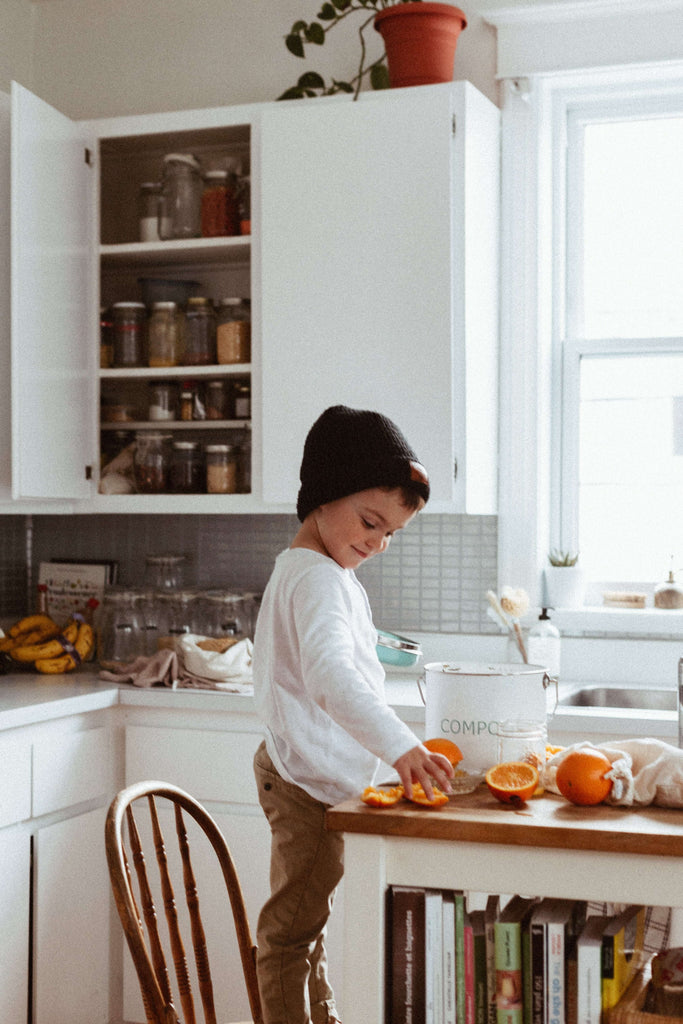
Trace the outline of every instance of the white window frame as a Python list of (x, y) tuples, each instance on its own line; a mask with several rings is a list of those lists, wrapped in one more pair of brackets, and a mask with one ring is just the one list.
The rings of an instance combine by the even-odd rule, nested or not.
[[(501, 373), (499, 517), (499, 585), (524, 586), (539, 607), (543, 597), (542, 569), (551, 546), (576, 547), (576, 511), (561, 498), (576, 479), (577, 437), (578, 423), (569, 419), (562, 431), (563, 400), (567, 395), (577, 408), (579, 357), (594, 346), (586, 342), (565, 341), (565, 276), (567, 253), (565, 196), (567, 111), (571, 108), (599, 111), (608, 117), (627, 97), (635, 113), (657, 103), (664, 108), (683, 87), (683, 63), (509, 79), (501, 83), (502, 111)], [(624, 635), (679, 635), (683, 629), (683, 614), (648, 612), (599, 611), (594, 607), (562, 615), (560, 625), (573, 632), (614, 632)], [(614, 341), (615, 349), (625, 351), (643, 347), (643, 339)], [(653, 342), (652, 351), (676, 349), (670, 339)], [(587, 597), (590, 603), (599, 600), (595, 591)]]

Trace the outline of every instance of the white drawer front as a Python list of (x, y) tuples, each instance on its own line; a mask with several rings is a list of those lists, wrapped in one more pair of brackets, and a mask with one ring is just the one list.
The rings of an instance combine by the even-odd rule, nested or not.
[(257, 804), (258, 800), (252, 767), (253, 756), (261, 740), (260, 733), (228, 733), (203, 730), (173, 729), (131, 726), (126, 729), (126, 784), (153, 779), (178, 785), (200, 801), (217, 801), (244, 804)]
[(29, 818), (31, 813), (31, 745), (29, 740), (5, 736), (0, 738), (0, 827)]
[(34, 747), (33, 815), (37, 816), (104, 795), (110, 789), (110, 736), (108, 728), (101, 727), (89, 730), (41, 739)]

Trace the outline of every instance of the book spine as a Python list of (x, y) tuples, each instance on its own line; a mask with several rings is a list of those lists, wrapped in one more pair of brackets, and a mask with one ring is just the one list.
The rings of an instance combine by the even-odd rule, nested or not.
[(456, 968), (456, 1019), (459, 1024), (464, 1024), (465, 1018), (465, 967), (464, 934), (465, 912), (464, 893), (456, 890), (455, 895), (455, 946)]
[(496, 1004), (497, 1008), (497, 1024), (523, 1024), (522, 954), (521, 941), (521, 927), (519, 922), (507, 922), (497, 921), (495, 927)]
[(496, 991), (495, 948), (495, 923), (498, 917), (500, 905), (499, 895), (489, 895), (485, 913), (486, 968), (487, 983), (487, 1024), (497, 1024)]
[(545, 926), (543, 922), (539, 921), (531, 924), (530, 944), (531, 1004), (531, 1024), (545, 1024)]
[(546, 955), (547, 959), (546, 994), (548, 1013), (548, 1019), (547, 1024), (565, 1024), (565, 998), (564, 925), (553, 921), (547, 923), (546, 934)]
[(474, 939), (472, 925), (469, 917), (465, 913), (464, 928), (464, 973), (465, 995), (465, 1024), (475, 1024), (475, 1002), (474, 979)]
[(442, 1024), (443, 1016), (443, 983), (442, 962), (443, 952), (442, 937), (443, 925), (441, 892), (436, 891), (428, 891), (425, 896), (425, 914), (426, 918), (425, 933), (425, 974), (426, 996), (426, 1024)]
[(443, 958), (444, 1024), (456, 1024), (456, 977), (455, 954), (455, 901), (452, 893), (444, 893), (443, 902)]
[(601, 1016), (601, 950), (599, 945), (586, 946), (579, 944), (577, 956), (577, 1018), (578, 1024), (600, 1024)]
[(392, 923), (391, 944), (391, 999), (387, 1009), (387, 1024), (426, 1024), (425, 987), (425, 959), (426, 945), (425, 922), (425, 890), (417, 888), (391, 887), (391, 919)]
[(487, 970), (486, 959), (486, 943), (484, 911), (475, 911), (472, 916), (473, 924), (474, 958), (474, 989), (475, 1011), (475, 1024), (488, 1024)]

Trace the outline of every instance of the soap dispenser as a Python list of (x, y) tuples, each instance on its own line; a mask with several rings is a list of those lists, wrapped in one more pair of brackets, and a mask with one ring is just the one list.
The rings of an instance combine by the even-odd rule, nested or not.
[(543, 666), (551, 678), (555, 680), (559, 679), (560, 665), (560, 633), (550, 620), (547, 608), (543, 608), (536, 624), (530, 629), (528, 639), (528, 657), (531, 664)]
[(673, 555), (672, 558), (672, 568), (669, 570), (668, 579), (656, 587), (654, 593), (654, 605), (656, 608), (669, 609), (679, 609), (683, 608), (683, 586), (676, 583), (673, 567)]

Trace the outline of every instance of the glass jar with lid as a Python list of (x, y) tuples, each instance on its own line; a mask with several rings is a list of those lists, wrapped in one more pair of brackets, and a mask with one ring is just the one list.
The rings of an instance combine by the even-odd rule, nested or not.
[(113, 366), (124, 368), (140, 367), (144, 364), (145, 345), (146, 307), (142, 302), (125, 302), (116, 302), (112, 307), (113, 341)]
[(222, 420), (231, 418), (228, 414), (229, 410), (228, 403), (228, 393), (225, 380), (218, 379), (206, 381), (205, 390), (206, 414), (207, 420)]
[(162, 239), (176, 239), (201, 237), (201, 211), (202, 181), (199, 162), (192, 154), (182, 153), (170, 153), (165, 156), (163, 163), (162, 194), (159, 219), (159, 234)]
[(199, 444), (198, 442), (182, 440), (176, 440), (172, 445), (169, 479), (170, 490), (174, 493), (180, 494), (195, 493), (203, 493), (205, 489), (204, 482), (204, 467)]
[(210, 365), (216, 363), (216, 318), (213, 303), (207, 297), (190, 297), (187, 303), (185, 319), (185, 341), (183, 361), (185, 365)]
[(230, 297), (221, 300), (217, 318), (217, 355), (219, 364), (249, 363), (251, 356), (251, 319), (250, 310), (245, 299)]
[(238, 194), (238, 201), (240, 224), (240, 235), (251, 235), (251, 191), (250, 176), (246, 175), (239, 179)]
[(239, 234), (239, 222), (237, 192), (237, 179), (235, 173), (224, 169), (211, 169), (204, 174), (204, 187), (202, 197), (202, 236), (209, 237), (235, 235)]
[(153, 303), (152, 310), (148, 324), (148, 363), (150, 367), (169, 367), (179, 365), (182, 349), (182, 330), (181, 317), (177, 304), (171, 301), (159, 301)]
[(205, 635), (218, 638), (247, 636), (249, 632), (249, 620), (248, 611), (242, 594), (216, 589), (210, 589), (199, 593), (199, 609), (201, 617), (201, 630)]
[(222, 494), (237, 493), (237, 457), (234, 448), (227, 444), (209, 444), (205, 446), (206, 468), (206, 487), (207, 493)]
[(156, 591), (164, 591), (178, 589), (184, 585), (185, 577), (185, 564), (187, 560), (185, 555), (169, 553), (170, 554), (150, 554), (145, 556), (145, 574), (144, 578), (146, 587)]
[(177, 402), (177, 387), (174, 383), (165, 381), (150, 382), (149, 391), (148, 420), (153, 421), (171, 421), (176, 418)]
[(107, 668), (129, 663), (139, 655), (145, 653), (145, 637), (144, 624), (138, 612), (135, 590), (126, 588), (110, 588), (104, 593), (103, 604), (98, 633), (98, 660), (101, 666)]
[(251, 388), (249, 380), (240, 380), (235, 381), (233, 385), (233, 411), (235, 419), (249, 419), (251, 416)]
[(168, 466), (168, 456), (167, 447), (168, 435), (154, 431), (138, 431), (135, 436), (134, 473), (136, 488), (139, 493), (162, 493), (167, 489)]

